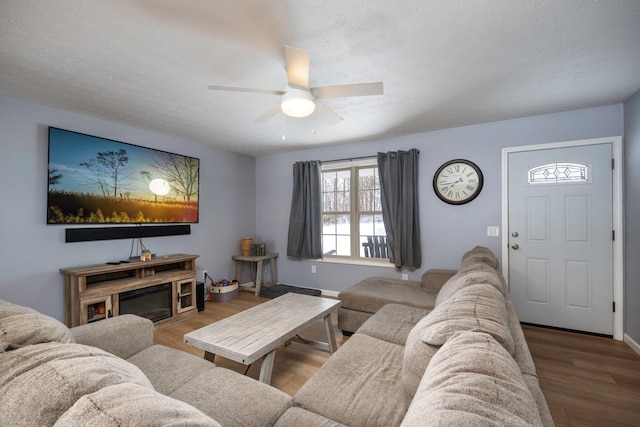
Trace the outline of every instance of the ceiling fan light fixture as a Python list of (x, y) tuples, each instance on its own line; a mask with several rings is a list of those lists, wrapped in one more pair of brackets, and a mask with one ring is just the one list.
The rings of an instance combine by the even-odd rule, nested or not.
[(291, 117), (306, 117), (312, 114), (315, 110), (316, 106), (314, 98), (309, 91), (295, 88), (290, 88), (282, 97), (281, 108), (284, 114)]

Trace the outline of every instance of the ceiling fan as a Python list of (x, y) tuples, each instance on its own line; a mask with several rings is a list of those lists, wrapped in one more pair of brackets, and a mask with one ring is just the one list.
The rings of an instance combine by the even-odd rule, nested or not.
[(383, 95), (383, 82), (326, 86), (309, 88), (309, 71), (310, 57), (308, 51), (288, 46), (285, 46), (285, 59), (288, 82), (287, 90), (275, 90), (209, 85), (210, 90), (242, 92), (272, 95), (277, 95), (281, 97), (281, 102), (273, 106), (254, 121), (259, 122), (266, 122), (281, 111), (286, 115), (292, 117), (306, 117), (316, 112), (320, 117), (330, 123), (335, 124), (343, 120), (339, 115), (318, 100), (330, 98), (339, 98), (359, 96)]

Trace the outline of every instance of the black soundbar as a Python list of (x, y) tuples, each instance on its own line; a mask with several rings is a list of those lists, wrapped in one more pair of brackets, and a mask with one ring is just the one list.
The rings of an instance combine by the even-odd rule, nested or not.
[(67, 243), (76, 242), (122, 239), (155, 237), (164, 236), (187, 235), (191, 233), (190, 224), (183, 224), (179, 225), (161, 225), (128, 227), (103, 227), (81, 228), (69, 228), (65, 229), (65, 238)]

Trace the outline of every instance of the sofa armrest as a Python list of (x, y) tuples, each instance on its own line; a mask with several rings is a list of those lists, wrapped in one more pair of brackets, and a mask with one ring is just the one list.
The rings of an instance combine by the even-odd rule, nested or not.
[(153, 338), (154, 326), (151, 320), (131, 314), (126, 314), (71, 328), (71, 331), (76, 339), (77, 343), (97, 347), (122, 358), (127, 359), (137, 353), (153, 345)]
[(437, 291), (454, 275), (457, 273), (457, 270), (447, 269), (429, 269), (423, 273), (421, 280), (421, 284), (422, 288)]

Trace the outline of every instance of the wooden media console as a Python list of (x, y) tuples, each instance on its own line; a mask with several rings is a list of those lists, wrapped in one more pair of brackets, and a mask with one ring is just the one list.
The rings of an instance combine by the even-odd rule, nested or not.
[[(124, 293), (131, 294), (135, 291), (155, 287), (168, 290), (166, 313), (154, 322), (156, 329), (197, 315), (196, 298), (196, 271), (195, 260), (199, 255), (175, 254), (155, 257), (149, 261), (133, 260), (127, 263), (112, 264), (99, 264), (60, 269), (64, 281), (65, 319), (66, 326), (73, 327), (121, 314), (120, 296)], [(149, 318), (153, 320), (156, 314), (149, 314)], [(169, 283), (170, 287), (161, 286)]]

